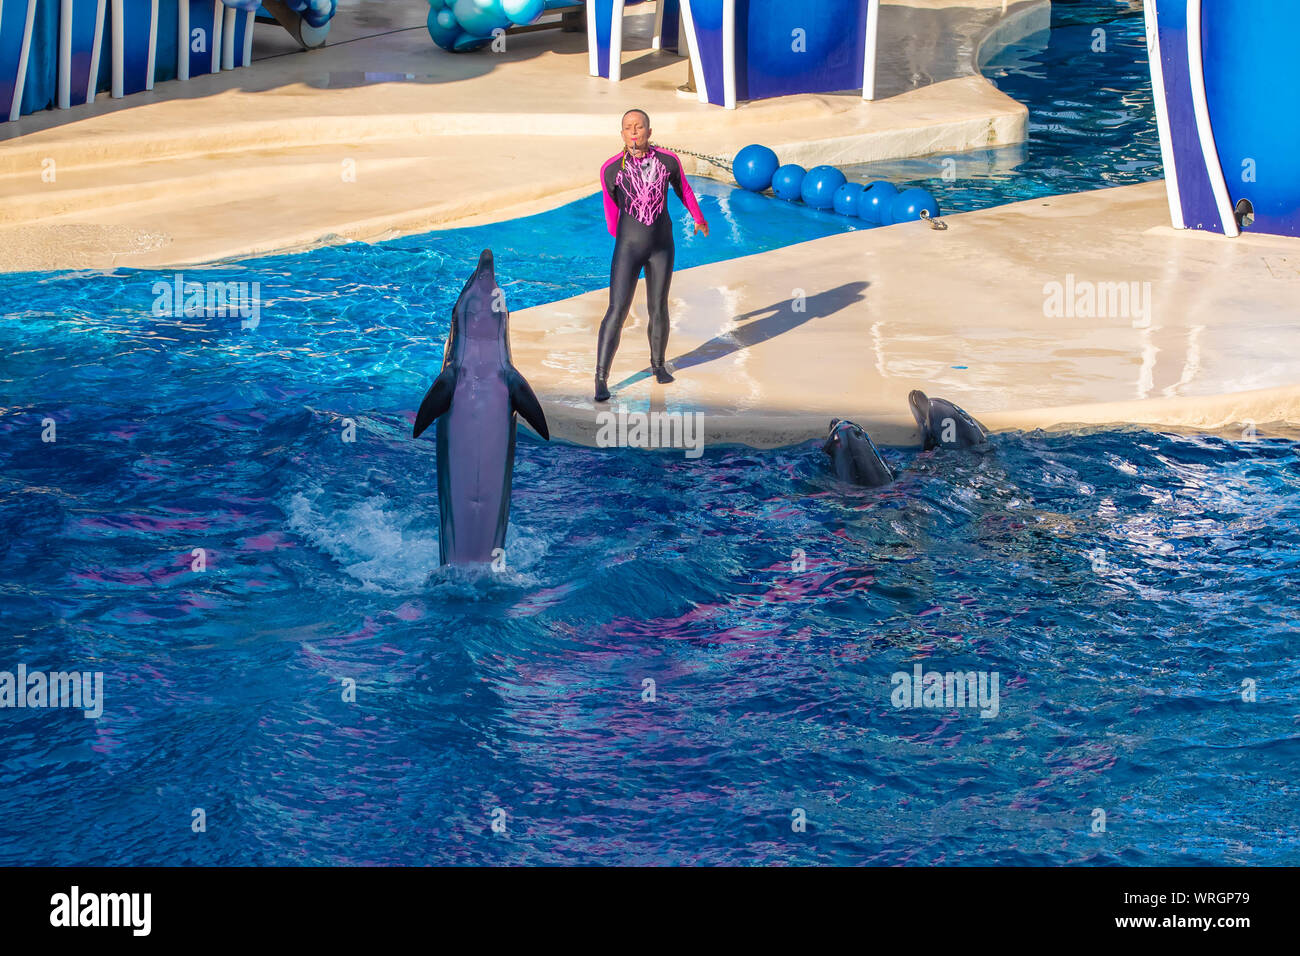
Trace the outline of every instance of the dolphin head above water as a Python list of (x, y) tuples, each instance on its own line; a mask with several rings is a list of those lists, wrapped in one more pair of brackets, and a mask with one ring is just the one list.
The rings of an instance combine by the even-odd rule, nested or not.
[(844, 420), (832, 419), (828, 435), (822, 450), (831, 458), (832, 470), (840, 480), (867, 487), (879, 487), (890, 484), (894, 479), (894, 475), (888, 464), (882, 458), (869, 437), (858, 425)]
[(937, 448), (984, 448), (987, 444), (987, 432), (982, 425), (961, 408), (946, 400), (939, 398), (931, 399), (921, 390), (912, 390), (909, 395), (909, 404), (926, 450)]
[(505, 307), (504, 295), (496, 283), (492, 251), (486, 249), (481, 252), (476, 269), (465, 285), (453, 309), (452, 328), (448, 341), (450, 346), (458, 340), (487, 341), (498, 341), (502, 343), (508, 357), (509, 348), (508, 331), (509, 314)]

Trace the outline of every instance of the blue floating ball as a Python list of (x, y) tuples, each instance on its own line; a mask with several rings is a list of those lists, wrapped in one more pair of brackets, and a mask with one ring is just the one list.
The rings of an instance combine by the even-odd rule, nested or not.
[(501, 9), (513, 24), (522, 25), (530, 24), (539, 17), (544, 10), (546, 0), (501, 0)]
[(832, 206), (836, 213), (847, 216), (858, 216), (860, 197), (865, 188), (862, 184), (846, 182), (834, 192)]
[(299, 13), (302, 17), (311, 27), (318, 28), (322, 27), (333, 17), (336, 10), (336, 0), (286, 0), (286, 4), (290, 10)]
[(777, 169), (772, 178), (772, 188), (777, 197), (789, 201), (794, 201), (800, 198), (802, 183), (806, 175), (805, 169), (797, 164), (786, 164)]
[(927, 210), (930, 216), (937, 216), (939, 211), (937, 202), (929, 192), (919, 187), (913, 187), (900, 192), (890, 203), (892, 222), (896, 223), (916, 220), (920, 219), (922, 210)]
[(835, 193), (846, 181), (845, 175), (834, 167), (822, 165), (809, 170), (801, 185), (801, 198), (805, 204), (818, 209), (829, 209), (833, 207)]
[(454, 51), (455, 41), (463, 32), (450, 9), (436, 9), (431, 7), (427, 21), (428, 32), (437, 46), (449, 52)]
[(859, 198), (858, 216), (866, 222), (877, 224), (889, 224), (884, 221), (893, 199), (898, 193), (897, 189), (890, 183), (882, 181), (876, 181), (867, 186)]
[(775, 152), (769, 148), (761, 145), (753, 144), (745, 147), (738, 152), (733, 161), (733, 174), (738, 185), (745, 189), (760, 192), (768, 188), (772, 183), (773, 176), (780, 164)]

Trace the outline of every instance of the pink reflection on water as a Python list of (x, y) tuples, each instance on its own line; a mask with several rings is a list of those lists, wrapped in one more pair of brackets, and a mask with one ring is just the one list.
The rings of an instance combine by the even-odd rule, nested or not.
[(560, 603), (569, 594), (578, 589), (579, 585), (576, 581), (555, 587), (542, 589), (522, 599), (507, 611), (508, 616), (515, 618), (533, 616)]
[(93, 529), (121, 530), (128, 529), (148, 532), (208, 530), (211, 526), (210, 522), (201, 518), (171, 519), (136, 513), (128, 512), (116, 515), (100, 515), (83, 518), (77, 523), (82, 527)]
[(114, 584), (135, 587), (154, 587), (167, 584), (178, 578), (191, 573), (191, 563), (193, 559), (188, 553), (174, 557), (171, 567), (139, 570), (105, 568), (100, 570), (87, 569), (70, 572), (72, 576), (79, 579), (104, 584)]
[(246, 550), (259, 551), (270, 551), (282, 547), (294, 547), (293, 543), (287, 540), (284, 535), (279, 532), (270, 532), (243, 539), (242, 545)]
[(423, 619), (426, 615), (426, 610), (423, 605), (413, 602), (407, 601), (391, 612), (394, 617), (407, 622)]
[[(741, 610), (748, 617), (757, 616), (788, 603), (803, 606), (806, 601), (820, 596), (831, 597), (869, 589), (876, 577), (865, 569), (829, 559), (819, 560), (809, 557), (804, 571), (792, 571), (789, 563), (782, 561), (763, 569), (758, 573), (774, 577), (766, 591), (754, 596), (738, 596), (698, 605), (675, 618), (650, 620), (618, 618), (611, 622), (610, 633), (635, 637), (654, 637), (672, 640), (703, 639), (724, 642), (751, 642), (757, 639), (783, 636), (784, 622), (778, 620), (757, 624), (750, 620), (733, 624), (728, 620)], [(809, 631), (805, 628), (795, 635), (795, 639), (806, 639)]]

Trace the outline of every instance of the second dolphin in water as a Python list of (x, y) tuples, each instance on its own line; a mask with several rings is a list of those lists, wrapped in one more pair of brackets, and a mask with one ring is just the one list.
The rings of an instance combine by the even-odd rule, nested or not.
[(831, 458), (832, 471), (839, 480), (867, 487), (879, 487), (890, 484), (895, 478), (893, 471), (883, 459), (867, 434), (857, 424), (839, 419), (832, 419), (829, 433), (822, 450)]
[(492, 252), (484, 249), (473, 274), (455, 304), (441, 371), (424, 398), (414, 424), (415, 438), (437, 419), (436, 440), (437, 481), (440, 518), (440, 564), (493, 562), (504, 543), (508, 521), (518, 413), (545, 440), (550, 435), (542, 408), (529, 385), (511, 362), (507, 310), (495, 278)]
[(987, 445), (987, 430), (963, 409), (944, 399), (939, 398), (931, 399), (921, 390), (912, 390), (909, 395), (909, 405), (920, 432), (925, 450), (941, 448), (984, 449)]

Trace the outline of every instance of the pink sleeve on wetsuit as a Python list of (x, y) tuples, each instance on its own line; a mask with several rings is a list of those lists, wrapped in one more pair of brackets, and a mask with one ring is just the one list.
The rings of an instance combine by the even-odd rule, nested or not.
[(619, 215), (619, 210), (615, 200), (606, 186), (606, 172), (610, 166), (621, 158), (623, 154), (621, 152), (602, 164), (599, 176), (600, 184), (604, 202), (604, 209), (609, 233), (613, 236), (617, 236), (617, 226)]
[(700, 209), (679, 157), (670, 151), (659, 147), (654, 148), (660, 152), (672, 157), (677, 163), (680, 174), (680, 181), (682, 187), (681, 198), (696, 224), (704, 225), (706, 221)]

